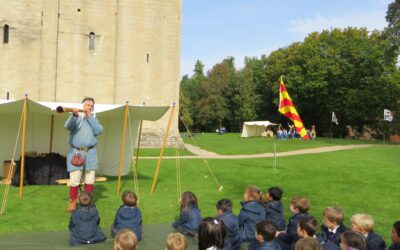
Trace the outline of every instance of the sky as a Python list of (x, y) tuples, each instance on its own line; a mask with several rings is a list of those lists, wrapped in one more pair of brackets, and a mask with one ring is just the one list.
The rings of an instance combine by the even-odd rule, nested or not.
[(385, 18), (388, 5), (392, 0), (266, 0), (182, 0), (183, 7), (182, 14), (181, 55), (181, 75), (192, 75), (195, 62), (199, 60), (205, 65), (205, 73), (216, 64), (230, 56), (235, 57), (235, 65), (238, 70), (243, 67), (245, 57), (259, 57), (270, 53), (275, 50), (289, 45), (294, 42), (301, 41), (311, 32), (334, 28), (357, 27), (364, 27), (370, 30), (376, 29), (381, 30), (387, 26)]

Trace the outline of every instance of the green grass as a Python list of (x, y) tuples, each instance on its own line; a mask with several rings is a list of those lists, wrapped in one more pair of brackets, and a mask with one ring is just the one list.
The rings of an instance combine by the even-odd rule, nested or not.
[[(154, 156), (159, 156), (161, 151), (161, 148), (140, 148), (139, 151), (139, 156), (145, 157)], [(176, 156), (177, 153), (175, 148), (165, 148), (164, 151), (164, 156)], [(181, 150), (178, 150), (178, 154), (181, 156), (193, 155), (193, 154), (185, 149)], [(134, 158), (136, 155), (136, 149), (133, 154)]]
[[(277, 158), (277, 172), (272, 171), (272, 159), (216, 160), (207, 160), (218, 180), (224, 187), (220, 193), (202, 160), (180, 159), (181, 169), (182, 191), (191, 190), (197, 195), (203, 216), (215, 216), (215, 202), (224, 197), (229, 197), (234, 203), (234, 212), (238, 214), (243, 193), (246, 186), (253, 184), (265, 190), (270, 186), (279, 185), (284, 191), (285, 218), (289, 218), (289, 199), (296, 194), (308, 197), (311, 201), (310, 213), (320, 222), (323, 208), (330, 205), (339, 205), (344, 208), (347, 226), (352, 214), (361, 212), (371, 214), (376, 221), (375, 230), (389, 242), (391, 227), (394, 221), (398, 220), (400, 190), (398, 186), (400, 171), (399, 158), (400, 146), (377, 146), (369, 148), (357, 149), (318, 154), (302, 155)], [(6, 214), (0, 218), (0, 233), (67, 230), (69, 215), (65, 212), (68, 202), (68, 190), (66, 186), (25, 186), (23, 198), (19, 198), (19, 188), (11, 187), (8, 199)], [(151, 224), (171, 222), (179, 215), (179, 205), (177, 198), (175, 160), (163, 160), (155, 193), (149, 194), (157, 160), (141, 160), (139, 164), (140, 209), (142, 210), (144, 224)], [(95, 192), (95, 201), (100, 213), (102, 227), (107, 228), (112, 224), (116, 210), (120, 204), (120, 195), (117, 195), (117, 177), (110, 177), (107, 182), (96, 183)], [(122, 190), (134, 188), (132, 176), (122, 177)], [(0, 194), (5, 193), (3, 184), (0, 188)]]
[(374, 140), (368, 141), (352, 139), (343, 139), (333, 138), (332, 143), (330, 138), (318, 138), (313, 141), (308, 141), (296, 139), (290, 140), (277, 140), (269, 138), (269, 139), (259, 137), (247, 138), (240, 138), (240, 133), (228, 133), (223, 135), (219, 135), (215, 133), (200, 133), (191, 138), (183, 138), (184, 142), (189, 144), (196, 145), (203, 149), (220, 154), (226, 155), (249, 154), (269, 153), (274, 151), (274, 142), (276, 142), (276, 152), (286, 152), (301, 149), (340, 145), (361, 144), (382, 144), (381, 141)]

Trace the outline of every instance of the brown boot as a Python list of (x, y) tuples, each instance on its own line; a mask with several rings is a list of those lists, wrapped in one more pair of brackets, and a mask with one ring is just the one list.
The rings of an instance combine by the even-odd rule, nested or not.
[(69, 205), (67, 209), (68, 214), (69, 213), (73, 213), (76, 209), (77, 204), (77, 200), (76, 199), (74, 200), (70, 200)]

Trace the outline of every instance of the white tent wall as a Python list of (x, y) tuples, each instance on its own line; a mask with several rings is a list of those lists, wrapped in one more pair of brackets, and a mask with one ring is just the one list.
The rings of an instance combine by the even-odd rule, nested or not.
[[(51, 126), (52, 114), (54, 117), (52, 143), (52, 151), (64, 155), (67, 153), (69, 147), (68, 142), (69, 136), (69, 132), (64, 128), (64, 124), (70, 114), (66, 113), (58, 114), (50, 109), (49, 106), (56, 106), (57, 103), (46, 104), (47, 106), (28, 100), (27, 105), (27, 120), (25, 152), (32, 151), (39, 153), (48, 153), (50, 148)], [(99, 162), (99, 168), (98, 173), (114, 176), (119, 176), (119, 171), (120, 153), (122, 136), (122, 132), (124, 124), (124, 114), (125, 106), (119, 105), (104, 105), (97, 109), (102, 111), (96, 114), (105, 131), (98, 138), (97, 150)], [(3, 161), (7, 160), (11, 160), (18, 132), (23, 106), (23, 100), (5, 103), (0, 100), (0, 140), (2, 143), (0, 153), (0, 175), (3, 175)], [(129, 119), (127, 122), (125, 137), (122, 175), (128, 174), (130, 169), (133, 150), (136, 146), (136, 142), (140, 120), (157, 120), (163, 116), (167, 111), (169, 107), (157, 107), (129, 106)], [(15, 160), (19, 160), (21, 153), (22, 124), (16, 152)], [(81, 106), (81, 104), (73, 104), (72, 106)]]
[(268, 121), (254, 121), (252, 122), (244, 122), (242, 130), (241, 137), (252, 137), (261, 136), (261, 133), (265, 131), (268, 126), (277, 125), (273, 123), (271, 123)]

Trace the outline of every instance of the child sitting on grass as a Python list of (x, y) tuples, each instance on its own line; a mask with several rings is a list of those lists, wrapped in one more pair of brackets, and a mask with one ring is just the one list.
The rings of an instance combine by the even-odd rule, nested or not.
[(92, 194), (86, 191), (82, 191), (78, 198), (79, 205), (77, 209), (72, 213), (69, 224), (70, 236), (70, 245), (91, 244), (105, 241), (106, 238), (102, 231), (99, 227), (100, 220), (97, 209), (92, 203), (93, 199)]
[(351, 217), (352, 229), (354, 231), (361, 233), (366, 238), (367, 246), (367, 250), (384, 250), (386, 249), (386, 245), (384, 241), (381, 236), (375, 233), (374, 233), (373, 229), (374, 225), (374, 221), (372, 217), (370, 215), (364, 214), (356, 214)]
[(364, 236), (361, 233), (353, 231), (347, 231), (343, 233), (342, 233), (340, 237), (340, 249), (343, 250), (355, 249), (360, 250), (365, 250), (367, 249), (366, 245), (366, 241)]
[(183, 234), (177, 233), (172, 233), (168, 235), (166, 243), (166, 250), (187, 250), (188, 246), (188, 242), (186, 238)]
[(240, 233), (242, 236), (242, 240), (251, 243), (255, 243), (256, 239), (255, 238), (255, 226), (257, 222), (264, 220), (266, 216), (265, 209), (262, 202), (262, 195), (261, 190), (254, 186), (250, 186), (246, 188), (244, 195), (244, 200), (245, 201), (241, 202), (242, 207), (238, 216), (239, 225), (240, 229)]
[(232, 209), (232, 201), (228, 199), (222, 199), (217, 202), (216, 206), (218, 215), (217, 218), (218, 219), (224, 222), (225, 227), (227, 235), (226, 239), (226, 243), (230, 246), (230, 249), (235, 250), (240, 249), (242, 241), (240, 234), (239, 226), (238, 222), (238, 218), (233, 214)]
[(198, 201), (195, 195), (192, 192), (188, 191), (182, 194), (180, 209), (180, 214), (179, 221), (173, 223), (173, 227), (179, 231), (179, 232), (197, 237), (199, 226), (202, 220), (202, 219), (198, 205)]
[(278, 187), (272, 187), (270, 188), (269, 188), (267, 193), (264, 198), (267, 202), (265, 206), (266, 214), (266, 220), (273, 222), (277, 227), (279, 232), (285, 230), (286, 226), (283, 213), (284, 211), (283, 205), (280, 200), (281, 200), (283, 193), (282, 189)]
[(284, 232), (278, 232), (278, 241), (281, 245), (283, 249), (291, 249), (292, 247), (297, 241), (299, 237), (297, 233), (297, 227), (300, 220), (310, 217), (307, 213), (309, 209), (310, 204), (308, 199), (300, 196), (296, 196), (291, 199), (290, 204), (290, 210), (293, 215), (289, 220), (286, 231)]
[(274, 223), (271, 222), (266, 220), (265, 220), (258, 222), (256, 225), (256, 239), (257, 241), (252, 244), (249, 244), (248, 250), (282, 250), (281, 246), (276, 242), (275, 237), (277, 230), (277, 228)]
[(391, 234), (392, 243), (394, 243), (387, 249), (390, 250), (400, 250), (400, 221), (396, 221), (393, 225), (392, 231)]
[(214, 250), (225, 249), (226, 232), (225, 227), (222, 221), (209, 217), (203, 219), (199, 226), (198, 237), (198, 250)]
[(117, 211), (115, 217), (114, 222), (111, 228), (111, 234), (114, 238), (118, 231), (125, 228), (131, 229), (135, 234), (139, 241), (141, 240), (142, 234), (142, 216), (141, 212), (137, 206), (137, 195), (130, 191), (124, 191), (122, 195), (122, 201), (123, 203)]
[(135, 234), (132, 230), (125, 228), (127, 229), (123, 229), (119, 230), (115, 238), (114, 245), (114, 250), (135, 250), (138, 242), (138, 240)]
[[(316, 237), (317, 225), (317, 221), (316, 219), (312, 217), (307, 217), (309, 218), (304, 218), (299, 221), (297, 229), (297, 233), (299, 237), (299, 239), (310, 238), (316, 239), (324, 250), (339, 250), (340, 248), (330, 241), (325, 242), (320, 240), (322, 239)], [(292, 249), (295, 249), (294, 245), (292, 245)], [(297, 247), (297, 242), (296, 245)]]
[(297, 250), (322, 250), (322, 248), (318, 241), (314, 238), (301, 238), (303, 239), (299, 239), (296, 244), (294, 249)]
[(339, 247), (340, 241), (340, 235), (347, 230), (345, 226), (343, 225), (344, 217), (343, 209), (339, 207), (333, 206), (335, 207), (326, 207), (323, 212), (323, 224), (321, 227), (321, 233), (318, 238), (322, 245), (328, 242), (332, 242), (334, 244)]

